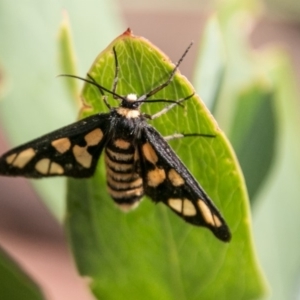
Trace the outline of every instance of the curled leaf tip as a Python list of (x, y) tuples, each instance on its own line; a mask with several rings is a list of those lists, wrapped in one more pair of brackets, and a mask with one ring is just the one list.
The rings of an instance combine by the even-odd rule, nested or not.
[(133, 34), (132, 30), (128, 27), (127, 29), (123, 34), (123, 35), (132, 36)]

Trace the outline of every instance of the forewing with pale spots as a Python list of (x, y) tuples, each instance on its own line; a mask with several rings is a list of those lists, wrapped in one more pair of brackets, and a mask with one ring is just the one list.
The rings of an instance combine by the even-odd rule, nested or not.
[(217, 209), (201, 187), (160, 134), (152, 126), (146, 126), (143, 130), (143, 139), (140, 149), (142, 160), (142, 170), (144, 181), (144, 188), (145, 194), (149, 196), (154, 202), (163, 202), (177, 214), (189, 223), (199, 226), (203, 226), (208, 228), (220, 239), (224, 241), (229, 241), (231, 237), (229, 229), (223, 218)]
[(80, 178), (92, 176), (96, 168), (97, 162), (103, 148), (105, 141), (109, 123), (109, 114), (97, 114), (67, 126), (13, 149), (1, 156), (0, 161), (0, 174), (8, 176), (22, 176), (34, 178), (53, 176), (68, 176)]

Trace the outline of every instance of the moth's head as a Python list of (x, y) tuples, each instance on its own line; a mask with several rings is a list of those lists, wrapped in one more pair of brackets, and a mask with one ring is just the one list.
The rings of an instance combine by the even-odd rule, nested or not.
[(130, 93), (124, 97), (120, 98), (122, 102), (121, 103), (121, 107), (127, 108), (130, 109), (138, 109), (142, 102), (138, 101), (139, 100), (136, 94), (132, 93)]

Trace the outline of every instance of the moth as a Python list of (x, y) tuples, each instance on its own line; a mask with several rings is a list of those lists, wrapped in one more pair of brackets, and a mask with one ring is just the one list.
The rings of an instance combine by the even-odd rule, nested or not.
[[(123, 96), (116, 92), (118, 80), (119, 63), (115, 47), (112, 48), (115, 64), (115, 76), (112, 90), (98, 84), (89, 73), (87, 78), (83, 78), (72, 75), (62, 75), (78, 78), (96, 87), (101, 95), (109, 111), (108, 113), (99, 113), (88, 117), (15, 148), (7, 152), (0, 157), (0, 175), (11, 176), (20, 176), (32, 178), (38, 178), (54, 176), (68, 176), (77, 178), (93, 177), (101, 152), (105, 160), (107, 188), (108, 192), (114, 201), (124, 210), (128, 210), (137, 206), (145, 194), (155, 202), (162, 202), (181, 218), (191, 224), (208, 228), (219, 239), (226, 242), (230, 240), (231, 233), (224, 219), (206, 193), (168, 144), (168, 139), (192, 136), (215, 137), (208, 134), (178, 134), (165, 138), (147, 122), (166, 113), (176, 105), (181, 105), (195, 94), (191, 94), (179, 100), (155, 99), (150, 98), (170, 84), (180, 64), (191, 47), (191, 44), (183, 54), (168, 77), (166, 81), (142, 95), (130, 94)], [(149, 104), (155, 102), (166, 102), (166, 106), (160, 111), (153, 115), (142, 113), (140, 109), (142, 104)], [(116, 107), (111, 107), (107, 100), (107, 94), (111, 95), (121, 103)]]

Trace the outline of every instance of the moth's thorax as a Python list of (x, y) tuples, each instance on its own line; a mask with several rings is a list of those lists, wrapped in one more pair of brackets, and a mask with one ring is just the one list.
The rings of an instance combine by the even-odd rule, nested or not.
[(122, 107), (118, 107), (120, 108), (116, 108), (118, 109), (116, 110), (118, 114), (128, 119), (132, 119), (139, 118), (141, 114), (139, 109), (133, 109)]

